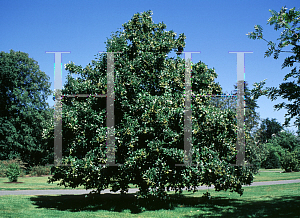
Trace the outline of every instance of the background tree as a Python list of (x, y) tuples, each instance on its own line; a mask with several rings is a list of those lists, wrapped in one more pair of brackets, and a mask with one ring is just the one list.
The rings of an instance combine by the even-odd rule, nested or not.
[[(255, 137), (255, 133), (258, 127), (260, 119), (259, 113), (255, 111), (259, 107), (257, 103), (258, 98), (266, 93), (266, 91), (262, 89), (265, 83), (265, 80), (262, 81), (257, 83), (252, 84), (254, 87), (250, 90), (247, 82), (244, 83), (245, 103), (245, 134), (246, 152), (248, 153), (248, 157), (249, 157), (248, 161), (255, 165), (258, 168), (262, 167), (261, 166), (264, 155), (264, 150), (261, 149), (258, 145), (257, 141)], [(236, 89), (237, 87), (235, 84), (235, 92), (236, 94)]]
[(286, 149), (290, 152), (294, 151), (297, 147), (300, 147), (300, 139), (296, 136), (292, 133), (294, 132), (286, 131), (281, 131), (273, 137), (273, 141), (276, 141), (282, 148)]
[[(300, 134), (300, 110), (299, 106), (300, 98), (300, 70), (294, 65), (300, 62), (300, 47), (299, 43), (300, 37), (300, 11), (295, 10), (295, 8), (288, 10), (284, 6), (278, 13), (274, 10), (270, 10), (271, 16), (268, 20), (267, 24), (274, 25), (275, 31), (280, 30), (281, 32), (280, 36), (277, 40), (279, 41), (278, 45), (271, 41), (266, 40), (263, 36), (263, 28), (259, 25), (255, 25), (255, 31), (247, 34), (250, 39), (261, 39), (265, 40), (268, 44), (269, 48), (265, 53), (265, 57), (269, 57), (273, 54), (274, 59), (277, 59), (280, 53), (284, 52), (293, 54), (290, 56), (286, 57), (282, 65), (282, 69), (286, 67), (293, 67), (290, 73), (289, 73), (284, 77), (284, 81), (295, 78), (295, 80), (291, 82), (284, 82), (278, 86), (279, 88), (274, 87), (268, 88), (268, 96), (272, 101), (277, 99), (279, 97), (286, 99), (292, 103), (285, 103), (285, 102), (277, 104), (273, 107), (278, 110), (283, 108), (287, 109), (287, 112), (285, 121), (284, 126), (288, 126), (292, 118), (296, 117), (295, 125), (298, 126), (298, 134)], [(288, 46), (291, 49), (288, 51), (283, 49)]]
[[(297, 157), (300, 157), (299, 149), (300, 147), (300, 142), (299, 138), (289, 131), (285, 130), (277, 131), (277, 134), (273, 133), (270, 138), (265, 141), (265, 143), (260, 143), (259, 146), (264, 152), (264, 155), (262, 163), (262, 168), (279, 168), (281, 167), (287, 171), (291, 170), (295, 171), (297, 165), (296, 163)], [(290, 169), (288, 168), (294, 166)]]
[(264, 119), (263, 119), (260, 125), (259, 129), (257, 129), (256, 134), (256, 138), (259, 143), (265, 143), (269, 140), (271, 139), (273, 134), (277, 134), (284, 129), (282, 125), (277, 121), (276, 122), (276, 118), (272, 118), (271, 120), (268, 118)]
[[(253, 84), (253, 88), (250, 90), (247, 81), (244, 82), (245, 106), (245, 132), (246, 150), (246, 154), (248, 154), (248, 161), (256, 165), (254, 166), (260, 167), (262, 161), (264, 156), (263, 150), (258, 146), (256, 141), (255, 134), (259, 126), (260, 117), (258, 112), (256, 112), (256, 109), (259, 108), (257, 101), (258, 98), (266, 93), (266, 90), (262, 90), (265, 83), (265, 80), (260, 82)], [(224, 110), (225, 109), (229, 109), (236, 113), (237, 99), (236, 97), (212, 97), (211, 100), (212, 105)], [(231, 91), (231, 96), (237, 96), (237, 85), (234, 85), (234, 91)]]
[[(53, 167), (54, 175), (48, 182), (61, 181), (61, 185), (73, 187), (84, 185), (87, 189), (92, 188), (99, 192), (111, 185), (113, 191), (121, 190), (121, 193), (126, 193), (130, 183), (137, 185), (140, 191), (139, 196), (145, 197), (150, 195), (166, 198), (165, 188), (181, 192), (185, 186), (190, 190), (201, 184), (214, 185), (217, 191), (224, 190), (235, 191), (242, 194), (242, 185), (251, 183), (253, 179), (253, 172), (257, 170), (253, 167), (235, 167), (229, 165), (236, 162), (236, 123), (235, 114), (230, 110), (222, 110), (211, 105), (210, 98), (202, 95), (221, 94), (222, 90), (219, 84), (214, 82), (217, 74), (200, 61), (192, 66), (192, 126), (193, 132), (192, 151), (193, 163), (197, 166), (174, 166), (184, 163), (184, 124), (185, 60), (178, 56), (167, 58), (167, 54), (174, 50), (179, 56), (185, 45), (185, 35), (181, 33), (177, 39), (174, 31), (167, 31), (164, 23), (154, 24), (151, 17), (152, 11), (134, 14), (131, 20), (123, 25), (124, 29), (113, 34), (106, 44), (108, 52), (123, 52), (115, 55), (115, 101), (114, 105), (115, 121), (115, 128), (116, 162), (124, 165), (118, 167), (98, 165), (107, 163), (106, 150), (106, 105), (105, 98), (63, 98), (63, 132), (64, 158), (63, 163), (72, 165)], [(107, 93), (107, 54), (100, 54), (92, 63), (83, 68), (72, 63), (65, 65), (68, 72), (67, 81), (61, 93), (65, 94), (78, 94), (82, 93), (103, 94)], [(72, 74), (79, 74), (79, 78), (73, 79)]]
[(0, 101), (0, 160), (12, 159), (18, 157), (23, 161), (30, 165), (45, 164), (48, 162), (49, 151), (53, 150), (53, 145), (46, 143), (42, 136), (43, 129), (49, 128), (47, 124), (52, 115), (46, 102), (47, 97), (51, 94), (49, 78), (45, 73), (40, 70), (37, 62), (28, 56), (28, 54), (11, 50), (10, 53), (0, 52), (0, 92), (1, 96)]
[[(249, 85), (246, 81), (244, 82), (245, 104), (245, 120), (246, 132), (253, 136), (257, 129), (259, 125), (260, 117), (259, 118), (259, 113), (256, 112), (256, 109), (259, 108), (257, 101), (258, 98), (263, 95), (266, 94), (266, 90), (262, 89), (265, 83), (265, 80), (258, 83), (253, 83), (254, 89), (253, 87), (250, 91), (249, 86)], [(229, 109), (235, 112), (236, 112), (237, 100), (236, 95), (237, 97), (237, 85), (234, 85), (234, 89), (229, 96), (234, 96), (232, 97), (212, 97), (210, 101), (210, 103), (217, 107), (221, 109)]]
[[(261, 89), (265, 85), (265, 80), (258, 83), (253, 83), (254, 88), (250, 90), (249, 85), (245, 80), (244, 84), (245, 102), (245, 121), (246, 133), (250, 135), (249, 136), (248, 139), (250, 136), (253, 137), (254, 133), (257, 128), (259, 124), (260, 118), (259, 113), (255, 111), (259, 107), (257, 103), (258, 98), (266, 93), (266, 91)], [(237, 87), (235, 84), (235, 89), (234, 93), (236, 96), (237, 91)]]
[(276, 141), (275, 141), (272, 140), (268, 142), (263, 144), (260, 144), (259, 146), (261, 150), (262, 148), (263, 156), (261, 164), (261, 168), (272, 169), (276, 169), (281, 167), (281, 161), (283, 156), (285, 152), (285, 149), (280, 146)]
[(278, 135), (274, 136), (272, 141), (273, 141), (279, 145), (284, 151), (281, 156), (280, 161), (281, 159), (281, 168), (285, 170), (287, 172), (295, 171), (299, 171), (300, 169), (300, 141), (299, 137), (295, 136), (293, 132), (287, 131), (280, 131)]
[(299, 167), (300, 162), (299, 160), (300, 154), (298, 149), (297, 153), (296, 151), (292, 152), (286, 151), (281, 160), (281, 165), (283, 170), (284, 168), (285, 172), (291, 172), (293, 171), (298, 172), (300, 169), (300, 165)]

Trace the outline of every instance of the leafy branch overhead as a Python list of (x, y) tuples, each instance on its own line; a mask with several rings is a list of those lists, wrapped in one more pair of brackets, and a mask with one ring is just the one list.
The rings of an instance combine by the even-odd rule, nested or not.
[(282, 7), (282, 9), (278, 12), (270, 9), (271, 16), (268, 20), (268, 25), (273, 25), (275, 31), (281, 30), (282, 31), (278, 39), (278, 44), (271, 41), (269, 41), (264, 38), (262, 26), (256, 25), (253, 32), (247, 34), (250, 39), (262, 39), (267, 42), (268, 49), (265, 53), (265, 57), (269, 57), (273, 54), (274, 59), (278, 59), (280, 53), (283, 52), (287, 54), (291, 54), (290, 56), (286, 57), (282, 65), (282, 69), (286, 67), (292, 67), (291, 72), (286, 75), (283, 80), (286, 81), (289, 79), (296, 79), (293, 81), (280, 83), (279, 88), (273, 87), (267, 88), (268, 92), (268, 97), (272, 100), (276, 100), (279, 96), (287, 100), (292, 103), (287, 103), (283, 102), (275, 105), (274, 108), (278, 110), (283, 108), (287, 109), (286, 119), (284, 125), (289, 125), (291, 119), (295, 117), (296, 118), (295, 125), (300, 125), (300, 107), (299, 109), (300, 101), (300, 68), (295, 64), (299, 64), (300, 60), (300, 47), (299, 43), (300, 39), (300, 11), (293, 8), (288, 10), (286, 7)]

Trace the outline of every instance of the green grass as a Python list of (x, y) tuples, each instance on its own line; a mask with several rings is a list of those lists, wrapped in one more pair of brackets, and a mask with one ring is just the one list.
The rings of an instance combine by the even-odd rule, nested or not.
[[(201, 195), (207, 190), (200, 190), (194, 194), (190, 192), (185, 191), (182, 197), (175, 195), (174, 192), (170, 192), (172, 199), (168, 201), (159, 201), (147, 202), (143, 200), (136, 200), (133, 194), (127, 194), (125, 197), (118, 194), (108, 194), (94, 195), (87, 197), (84, 195), (62, 195), (40, 196), (0, 196), (0, 217), (300, 217), (300, 183), (278, 185), (245, 187), (244, 195), (240, 197), (237, 193), (225, 192), (216, 192), (213, 190), (208, 190), (213, 198), (209, 200), (205, 200)], [(19, 190), (42, 189), (64, 189), (64, 187), (57, 186), (57, 183), (51, 184), (46, 183), (48, 177), (19, 177), (18, 181), (24, 183), (16, 184), (3, 183), (9, 180), (6, 178), (0, 178), (0, 190)], [(275, 169), (268, 172), (261, 172), (255, 176), (254, 182), (296, 179), (300, 179), (300, 172), (286, 173), (279, 173), (280, 169)], [(83, 189), (82, 186), (76, 189)], [(265, 169), (260, 170), (265, 171)]]
[[(4, 182), (9, 182), (8, 178), (2, 177), (0, 177), (0, 191), (7, 190), (39, 190), (58, 189), (72, 189), (72, 188), (61, 186), (58, 185), (59, 182), (50, 183), (50, 184), (47, 183), (48, 177), (42, 176), (44, 177), (20, 177), (18, 178), (18, 182), (24, 182), (22, 183), (6, 183)], [(76, 189), (85, 189), (83, 185), (79, 187), (75, 188)], [(134, 185), (130, 185), (129, 184), (130, 188), (135, 188), (135, 186)]]
[(280, 168), (274, 169), (266, 169), (262, 168), (258, 171), (269, 171), (270, 172), (275, 171), (279, 171), (284, 172), (284, 170)]
[(184, 196), (180, 197), (173, 194), (172, 200), (161, 202), (157, 200), (152, 202), (146, 202), (142, 200), (135, 200), (133, 194), (128, 194), (125, 196), (110, 194), (103, 194), (92, 197), (85, 197), (85, 195), (65, 195), (61, 196), (57, 195), (49, 196), (0, 196), (0, 217), (155, 217), (159, 218), (170, 217), (250, 217), (300, 217), (300, 183), (289, 184), (266, 186), (262, 186), (244, 187), (245, 191), (243, 196), (239, 196), (238, 194), (229, 192), (216, 192), (213, 190), (208, 190), (212, 194), (212, 199), (206, 200), (200, 196), (207, 190), (201, 190), (195, 193), (184, 192)]
[[(8, 178), (2, 177), (0, 177), (0, 190), (38, 190), (57, 189), (73, 189), (71, 188), (64, 188), (64, 186), (57, 186), (58, 182), (52, 183), (54, 184), (49, 184), (47, 183), (48, 177), (20, 177), (18, 178), (18, 182), (24, 182), (22, 183), (15, 184), (13, 183), (5, 183), (3, 182), (8, 182)], [(80, 188), (75, 188), (78, 189), (84, 189), (84, 187), (78, 187)]]
[[(2, 177), (0, 177), (0, 190), (37, 190), (58, 189), (73, 189), (71, 188), (66, 188), (63, 186), (57, 186), (58, 182), (52, 183), (54, 184), (49, 184), (47, 183), (48, 177), (20, 177), (18, 178), (18, 182), (24, 182), (22, 183), (17, 184), (9, 183), (5, 183), (3, 182), (8, 182), (8, 178)], [(256, 176), (255, 174), (254, 182), (270, 181), (281, 180), (300, 179), (300, 172), (285, 173), (273, 172), (271, 171), (277, 171), (281, 169), (277, 169), (275, 170), (267, 170), (270, 172), (259, 172)], [(85, 189), (83, 188), (85, 187), (81, 186), (77, 188), (75, 189)], [(130, 188), (135, 188), (135, 186), (130, 184)], [(264, 171), (266, 170), (262, 169), (260, 169)]]
[(285, 173), (275, 172), (270, 171), (268, 172), (260, 172), (254, 176), (254, 182), (270, 181), (287, 180), (300, 179), (300, 172)]

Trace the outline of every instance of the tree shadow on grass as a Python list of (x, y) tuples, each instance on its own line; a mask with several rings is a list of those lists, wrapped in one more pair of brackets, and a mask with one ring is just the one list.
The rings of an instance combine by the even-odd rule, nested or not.
[[(194, 214), (186, 217), (212, 217), (216, 216), (229, 217), (300, 217), (300, 196), (283, 196), (276, 198), (271, 198), (268, 200), (262, 201), (231, 199), (224, 197), (214, 197), (209, 200), (199, 197), (172, 195), (171, 199), (163, 201), (154, 198), (146, 200), (147, 199), (136, 199), (133, 193), (124, 195), (116, 194), (102, 194), (100, 195), (94, 194), (87, 197), (84, 195), (72, 195), (50, 196), (39, 196), (31, 197), (30, 200), (40, 208), (54, 209), (64, 211), (76, 212), (85, 211), (94, 211), (103, 210), (117, 212), (121, 212), (125, 210), (130, 210), (133, 214), (141, 213), (146, 210), (146, 211), (165, 209), (173, 209), (181, 207), (188, 207), (193, 210)], [(205, 210), (205, 215), (196, 214), (198, 209), (200, 214)]]
[[(214, 217), (217, 215), (223, 217), (238, 217), (242, 218), (251, 217), (285, 217), (300, 217), (300, 196), (292, 196), (286, 195), (279, 197), (273, 198), (271, 197), (266, 200), (249, 200), (229, 199), (225, 197), (215, 197), (211, 200), (209, 200), (205, 206), (206, 214), (204, 215), (187, 215), (183, 217)], [(200, 206), (199, 209), (200, 211), (201, 205), (197, 205), (196, 207)]]
[(73, 195), (49, 196), (39, 196), (31, 197), (30, 200), (34, 202), (34, 204), (41, 208), (55, 209), (65, 211), (65, 210), (73, 212), (86, 211), (91, 211), (104, 210), (117, 212), (121, 212), (124, 210), (129, 210), (133, 213), (141, 213), (145, 209), (149, 210), (170, 209), (170, 204), (165, 201), (160, 201), (157, 199), (136, 199), (133, 193), (128, 194), (124, 195), (118, 194), (109, 194), (105, 193), (107, 194)]

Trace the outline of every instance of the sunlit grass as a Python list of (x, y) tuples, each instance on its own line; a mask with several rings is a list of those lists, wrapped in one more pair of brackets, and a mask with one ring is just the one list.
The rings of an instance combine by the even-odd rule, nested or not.
[[(38, 190), (57, 189), (73, 189), (73, 188), (61, 186), (58, 185), (59, 182), (50, 183), (50, 184), (47, 183), (48, 177), (42, 176), (44, 177), (20, 177), (18, 178), (18, 182), (23, 182), (21, 183), (5, 183), (10, 181), (5, 177), (0, 177), (0, 190)], [(78, 187), (74, 189), (85, 189), (83, 185)], [(130, 184), (130, 188), (135, 188), (135, 186)], [(110, 185), (109, 188), (111, 187)]]
[(289, 180), (300, 179), (300, 172), (285, 173), (281, 172), (274, 172), (270, 171), (268, 172), (259, 172), (259, 173), (255, 175), (254, 182), (271, 181), (285, 180)]
[[(157, 200), (151, 201), (137, 200), (132, 193), (121, 197), (120, 194), (108, 194), (94, 195), (86, 197), (88, 195), (63, 195), (41, 196), (0, 196), (0, 217), (300, 217), (300, 183), (277, 185), (244, 187), (244, 193), (241, 197), (237, 193), (227, 192), (216, 192), (212, 189), (206, 190), (200, 190), (195, 193), (184, 191), (182, 196), (174, 195), (174, 191), (169, 193), (172, 199), (168, 201), (161, 201)], [(9, 180), (6, 178), (0, 178), (0, 190), (60, 189), (64, 189), (64, 187), (57, 186), (57, 182), (53, 184), (47, 184), (48, 177), (19, 177), (18, 182), (24, 182), (19, 184), (9, 183), (3, 183)], [(281, 169), (278, 169), (267, 172), (261, 172), (255, 176), (254, 182), (294, 179), (300, 179), (300, 172), (287, 173), (273, 172)], [(203, 193), (207, 191), (213, 196), (210, 200), (202, 198)], [(76, 189), (84, 189), (82, 186)]]
[(173, 196), (172, 200), (166, 201), (150, 201), (136, 200), (132, 193), (125, 196), (110, 194), (95, 195), (95, 197), (85, 197), (85, 195), (41, 196), (0, 196), (0, 217), (155, 217), (253, 217), (300, 217), (300, 183), (279, 185), (245, 187), (244, 195), (240, 196), (236, 193), (226, 192), (216, 192), (213, 190), (208, 190), (211, 194), (212, 198), (209, 200), (202, 198), (202, 194), (207, 190), (201, 190), (193, 194), (188, 192), (184, 191), (182, 197), (178, 197)]
[[(0, 190), (37, 190), (58, 189), (73, 189), (71, 188), (65, 188), (64, 186), (60, 186), (56, 185), (60, 182), (54, 182), (53, 184), (49, 184), (47, 183), (48, 177), (20, 177), (18, 178), (18, 182), (24, 182), (22, 183), (17, 183), (19, 184), (11, 183), (6, 183), (4, 182), (8, 182), (8, 178), (2, 177), (0, 177)], [(283, 180), (300, 179), (300, 172), (284, 173), (276, 172), (272, 172), (272, 170), (268, 170), (266, 170), (271, 172), (259, 172), (259, 173), (255, 175), (254, 182), (270, 181)], [(85, 187), (81, 186), (77, 188), (75, 189), (85, 189), (83, 188)], [(129, 188), (135, 188), (135, 186), (131, 184)], [(278, 171), (281, 169), (275, 169), (277, 170), (273, 170), (274, 171)], [(265, 169), (261, 169), (261, 171), (265, 171)]]

